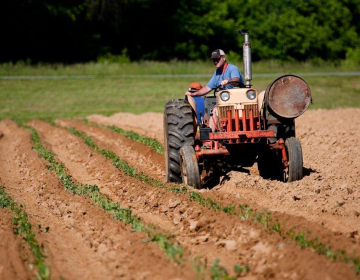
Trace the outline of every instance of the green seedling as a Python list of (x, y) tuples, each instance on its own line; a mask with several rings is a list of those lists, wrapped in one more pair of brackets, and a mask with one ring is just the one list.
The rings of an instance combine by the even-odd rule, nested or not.
[(235, 280), (239, 277), (243, 276), (250, 271), (249, 266), (245, 265), (246, 266), (240, 265), (235, 265), (234, 267), (235, 277), (231, 277), (226, 269), (219, 264), (219, 260), (217, 258), (214, 262), (213, 266), (211, 268), (212, 276), (211, 274), (211, 279), (214, 280), (221, 280), (219, 279), (228, 280)]
[[(29, 244), (34, 260), (31, 266), (33, 267), (37, 267), (37, 272), (35, 272), (36, 278), (42, 280), (50, 279), (50, 269), (48, 265), (44, 261), (46, 257), (43, 252), (44, 250), (43, 246), (39, 244), (33, 231), (32, 230), (32, 226), (28, 219), (27, 213), (23, 210), (23, 206), (15, 202), (5, 191), (4, 187), (0, 185), (0, 208), (7, 208), (13, 212), (14, 216), (12, 220), (14, 227), (13, 231), (15, 235), (21, 235), (25, 241)], [(41, 225), (38, 226), (41, 228)]]

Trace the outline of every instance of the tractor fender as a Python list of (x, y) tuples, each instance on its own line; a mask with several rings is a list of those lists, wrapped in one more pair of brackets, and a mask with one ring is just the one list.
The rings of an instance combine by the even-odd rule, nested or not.
[(197, 108), (196, 103), (193, 97), (191, 96), (187, 96), (187, 100), (190, 104), (195, 113), (197, 112)]
[(263, 90), (258, 96), (258, 110), (260, 111), (260, 115), (263, 116), (264, 113), (263, 112), (264, 99), (265, 95), (265, 90)]
[(201, 120), (205, 114), (205, 101), (203, 97), (201, 96), (194, 97), (188, 96), (188, 101), (194, 112), (196, 116), (196, 121), (199, 126), (201, 122)]

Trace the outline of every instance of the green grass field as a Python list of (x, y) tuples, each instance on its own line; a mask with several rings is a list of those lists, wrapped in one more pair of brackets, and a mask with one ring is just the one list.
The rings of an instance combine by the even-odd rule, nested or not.
[[(49, 65), (29, 66), (25, 64), (0, 64), (0, 95), (2, 102), (2, 107), (0, 111), (0, 119), (9, 118), (24, 121), (36, 118), (37, 119), (52, 120), (58, 118), (84, 117), (90, 114), (99, 114), (110, 115), (117, 112), (124, 112), (141, 113), (150, 111), (162, 112), (165, 103), (169, 100), (176, 98), (182, 98), (190, 83), (196, 81), (206, 84), (215, 69), (210, 62), (173, 62), (169, 63), (151, 62), (141, 62), (143, 63), (120, 64), (109, 64), (91, 63), (66, 66), (62, 65)], [(355, 76), (325, 76), (304, 77), (312, 91), (314, 103), (309, 109), (345, 107), (360, 107), (360, 78)], [(322, 66), (303, 63), (295, 64), (281, 64), (274, 62), (254, 63), (253, 68), (254, 78), (252, 82), (254, 88), (261, 91), (278, 76), (285, 73), (291, 73), (295, 74), (313, 72), (338, 72), (359, 71), (360, 67), (354, 67), (343, 65), (338, 66), (327, 64)], [(146, 74), (154, 75), (184, 74), (205, 74), (199, 77), (140, 76)], [(29, 76), (35, 79), (15, 79), (5, 78), (5, 76)], [(255, 77), (262, 73), (279, 73), (269, 77)], [(69, 78), (73, 75), (93, 75), (90, 77), (75, 77)], [(39, 78), (39, 76), (54, 76), (58, 79), (46, 78)]]

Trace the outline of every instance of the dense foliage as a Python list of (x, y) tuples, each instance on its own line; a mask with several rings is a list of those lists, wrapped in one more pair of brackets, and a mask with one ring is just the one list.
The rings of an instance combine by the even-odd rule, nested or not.
[(360, 24), (357, 20), (360, 16), (360, 6), (357, 0), (228, 0), (221, 1), (203, 0), (180, 0), (176, 1), (160, 0), (65, 0), (61, 1), (49, 0), (13, 0), (4, 2), (0, 10), (1, 34), (2, 39), (0, 61), (4, 62), (30, 59), (32, 62), (45, 61), (51, 62), (58, 61), (64, 62), (87, 61), (111, 54), (118, 54), (120, 58), (160, 60), (169, 60), (173, 59), (188, 60), (206, 59), (212, 49), (223, 48), (226, 52), (235, 55), (240, 52), (243, 38), (235, 33), (238, 28), (249, 29), (253, 50), (253, 60), (271, 59), (288, 60), (311, 60), (315, 61), (348, 59), (360, 63)]

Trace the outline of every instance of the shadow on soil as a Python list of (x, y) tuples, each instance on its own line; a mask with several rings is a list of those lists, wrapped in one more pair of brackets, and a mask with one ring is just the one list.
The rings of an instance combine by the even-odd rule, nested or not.
[(303, 176), (306, 177), (304, 176), (309, 176), (313, 173), (315, 173), (319, 174), (320, 173), (316, 170), (309, 168), (307, 168), (303, 167)]
[[(230, 180), (229, 172), (231, 171), (235, 171), (245, 173), (249, 175), (250, 175), (250, 171), (247, 169), (240, 166), (228, 166), (227, 168), (223, 169), (219, 168), (218, 170), (214, 170), (210, 175), (206, 176), (202, 182), (202, 187), (204, 188), (211, 189), (219, 185), (221, 185)], [(319, 174), (320, 173), (316, 170), (309, 168), (304, 167), (303, 170), (303, 177), (305, 177), (309, 176), (313, 173), (315, 173)], [(281, 181), (281, 179), (279, 178), (264, 178), (265, 180), (276, 181)]]
[(226, 168), (219, 168), (218, 170), (214, 170), (211, 174), (205, 177), (202, 183), (203, 188), (211, 189), (220, 184), (221, 185), (230, 180), (229, 172), (232, 171), (242, 172), (243, 173), (250, 174), (250, 171), (240, 166), (229, 166)]

